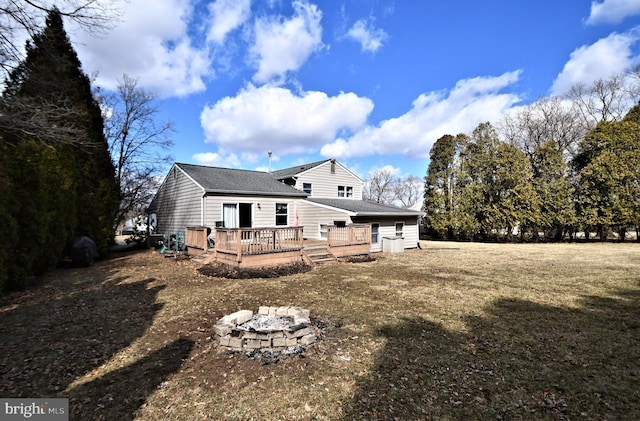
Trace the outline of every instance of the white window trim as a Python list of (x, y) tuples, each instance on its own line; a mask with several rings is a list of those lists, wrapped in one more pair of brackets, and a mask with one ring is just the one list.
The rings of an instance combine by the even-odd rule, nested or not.
[(373, 238), (374, 231), (373, 226), (376, 225), (378, 229), (377, 230), (376, 234), (377, 238), (377, 241), (374, 242), (372, 237), (372, 244), (380, 244), (380, 230), (381, 224), (379, 223), (371, 223), (371, 234)]
[[(289, 224), (289, 203), (285, 202), (276, 202), (275, 207), (275, 211), (274, 215), (275, 219), (275, 226), (288, 226)], [(285, 205), (286, 207), (286, 214), (285, 213), (279, 214), (277, 213), (278, 205)], [(286, 215), (286, 222), (285, 224), (279, 224), (277, 223), (278, 219), (278, 216), (284, 216), (282, 215)]]
[[(318, 224), (318, 238), (321, 240), (327, 240), (328, 230), (328, 224)], [(323, 225), (325, 227), (324, 230), (322, 229)], [(322, 233), (324, 232), (324, 238), (322, 234)]]

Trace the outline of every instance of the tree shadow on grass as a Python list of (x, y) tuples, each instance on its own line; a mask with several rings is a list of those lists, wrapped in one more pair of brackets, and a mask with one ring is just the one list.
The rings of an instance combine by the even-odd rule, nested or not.
[(447, 330), (438, 324), (421, 318), (382, 327), (379, 332), (387, 339), (387, 346), (378, 354), (374, 371), (360, 382), (352, 400), (345, 405), (345, 419), (399, 419), (404, 420), (427, 419), (517, 419), (545, 420), (584, 419), (640, 419), (640, 292), (636, 290), (619, 291), (615, 298), (585, 297), (578, 308), (546, 306), (523, 300), (502, 299), (495, 302), (486, 310), (486, 316), (467, 317), (465, 332)]
[[(152, 286), (153, 278), (135, 281), (124, 278), (106, 278), (110, 268), (97, 266), (79, 271), (61, 272), (61, 282), (54, 282), (3, 298), (0, 302), (0, 397), (67, 397), (64, 392), (73, 382), (107, 362), (116, 354), (144, 334), (163, 305), (157, 302), (157, 296), (164, 286)], [(109, 382), (125, 384), (128, 390), (136, 391), (135, 400), (144, 399), (144, 393), (149, 393), (155, 385), (177, 368), (191, 345), (184, 341), (178, 341), (142, 359), (137, 363), (73, 390), (74, 399), (95, 401), (102, 385), (109, 391)], [(136, 408), (128, 401), (117, 413), (123, 416), (111, 419), (126, 419)]]
[(103, 419), (124, 421), (135, 419), (137, 410), (145, 403), (148, 396), (155, 390), (173, 373), (178, 371), (189, 354), (194, 344), (191, 339), (178, 339), (166, 346), (142, 358), (136, 362), (123, 368), (107, 374), (93, 381), (83, 384), (72, 389), (67, 397), (70, 398), (70, 411), (74, 419), (83, 420)]

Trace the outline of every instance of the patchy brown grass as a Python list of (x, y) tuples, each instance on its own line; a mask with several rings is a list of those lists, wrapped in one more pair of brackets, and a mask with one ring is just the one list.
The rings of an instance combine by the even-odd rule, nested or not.
[[(68, 397), (74, 419), (143, 420), (358, 419), (524, 419), (539, 420), (592, 419), (640, 419), (640, 244), (492, 244), (423, 242), (423, 249), (400, 254), (384, 254), (371, 261), (320, 266), (311, 271), (272, 278), (232, 279), (210, 276), (191, 260), (167, 259), (151, 251), (124, 254), (86, 269), (60, 269), (42, 279), (42, 286), (0, 298), (0, 397)], [(245, 356), (219, 353), (210, 337), (217, 318), (239, 309), (255, 309), (261, 305), (295, 305), (310, 309), (316, 325), (324, 328), (322, 340), (308, 348), (302, 357), (294, 355), (266, 365)]]

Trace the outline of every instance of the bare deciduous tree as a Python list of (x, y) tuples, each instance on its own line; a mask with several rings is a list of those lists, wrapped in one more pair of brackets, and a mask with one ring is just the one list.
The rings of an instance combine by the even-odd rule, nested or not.
[(398, 179), (395, 189), (395, 199), (403, 208), (409, 208), (413, 206), (417, 203), (423, 201), (424, 183), (423, 179), (414, 175), (409, 175), (403, 179)]
[(576, 108), (562, 98), (557, 97), (543, 97), (533, 103), (520, 108), (504, 117), (498, 126), (503, 137), (506, 141), (524, 151), (531, 159), (535, 149), (550, 141), (557, 143), (566, 160), (572, 159), (576, 154), (578, 142), (583, 138), (587, 131), (584, 125), (580, 123)]
[(159, 183), (159, 176), (165, 171), (167, 166), (173, 159), (165, 153), (172, 147), (173, 122), (157, 122), (160, 105), (155, 95), (139, 87), (137, 80), (126, 75), (123, 75), (115, 92), (98, 93), (98, 98), (101, 102), (105, 121), (105, 132), (116, 172), (116, 179), (121, 189), (122, 201), (118, 220), (123, 220), (126, 216), (135, 217), (138, 213), (143, 212)]
[(404, 178), (395, 177), (391, 169), (387, 167), (379, 169), (376, 169), (370, 172), (368, 177), (365, 181), (363, 192), (363, 198), (373, 202), (390, 205), (395, 205), (403, 207), (410, 207), (423, 200), (423, 191), (424, 183), (422, 179), (413, 175), (409, 175)]
[(393, 203), (395, 196), (394, 198), (396, 180), (393, 175), (391, 170), (387, 168), (372, 170), (365, 182), (363, 193), (363, 198), (376, 203), (389, 204)]
[(634, 94), (637, 89), (633, 88), (634, 81), (630, 74), (615, 74), (607, 79), (598, 79), (590, 85), (579, 83), (573, 86), (566, 97), (571, 100), (576, 110), (576, 114), (580, 121), (587, 131), (596, 126), (599, 122), (606, 121), (620, 121), (628, 111), (638, 101)]

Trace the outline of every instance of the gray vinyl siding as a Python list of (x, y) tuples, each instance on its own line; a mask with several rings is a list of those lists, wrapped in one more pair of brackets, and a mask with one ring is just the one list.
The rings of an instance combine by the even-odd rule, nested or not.
[(310, 169), (298, 175), (295, 187), (300, 190), (303, 190), (303, 183), (312, 183), (312, 192), (310, 197), (323, 198), (338, 198), (338, 186), (346, 186), (353, 187), (353, 200), (362, 200), (362, 180), (338, 163), (335, 164), (335, 173), (331, 173), (331, 162), (328, 161), (318, 166)]
[(305, 239), (320, 239), (320, 235), (319, 228), (321, 224), (332, 225), (334, 221), (341, 220), (349, 224), (352, 222), (348, 212), (321, 206), (305, 201), (299, 201), (299, 222), (304, 228), (303, 234)]
[(188, 177), (178, 168), (174, 166), (169, 172), (153, 201), (150, 211), (156, 214), (157, 225), (156, 232), (160, 234), (167, 234), (178, 231), (184, 230), (189, 226), (197, 226), (201, 224), (202, 220), (202, 213), (201, 215), (203, 190), (192, 180)]
[[(288, 226), (294, 226), (294, 213), (296, 201), (299, 204), (303, 200), (286, 197), (271, 197), (249, 196), (236, 196), (206, 195), (205, 200), (204, 225), (214, 229), (217, 221), (223, 221), (223, 204), (252, 203), (252, 227), (257, 228), (272, 227), (276, 227), (276, 217), (275, 213), (276, 203), (286, 203), (288, 210)], [(300, 207), (297, 212), (300, 216)]]

